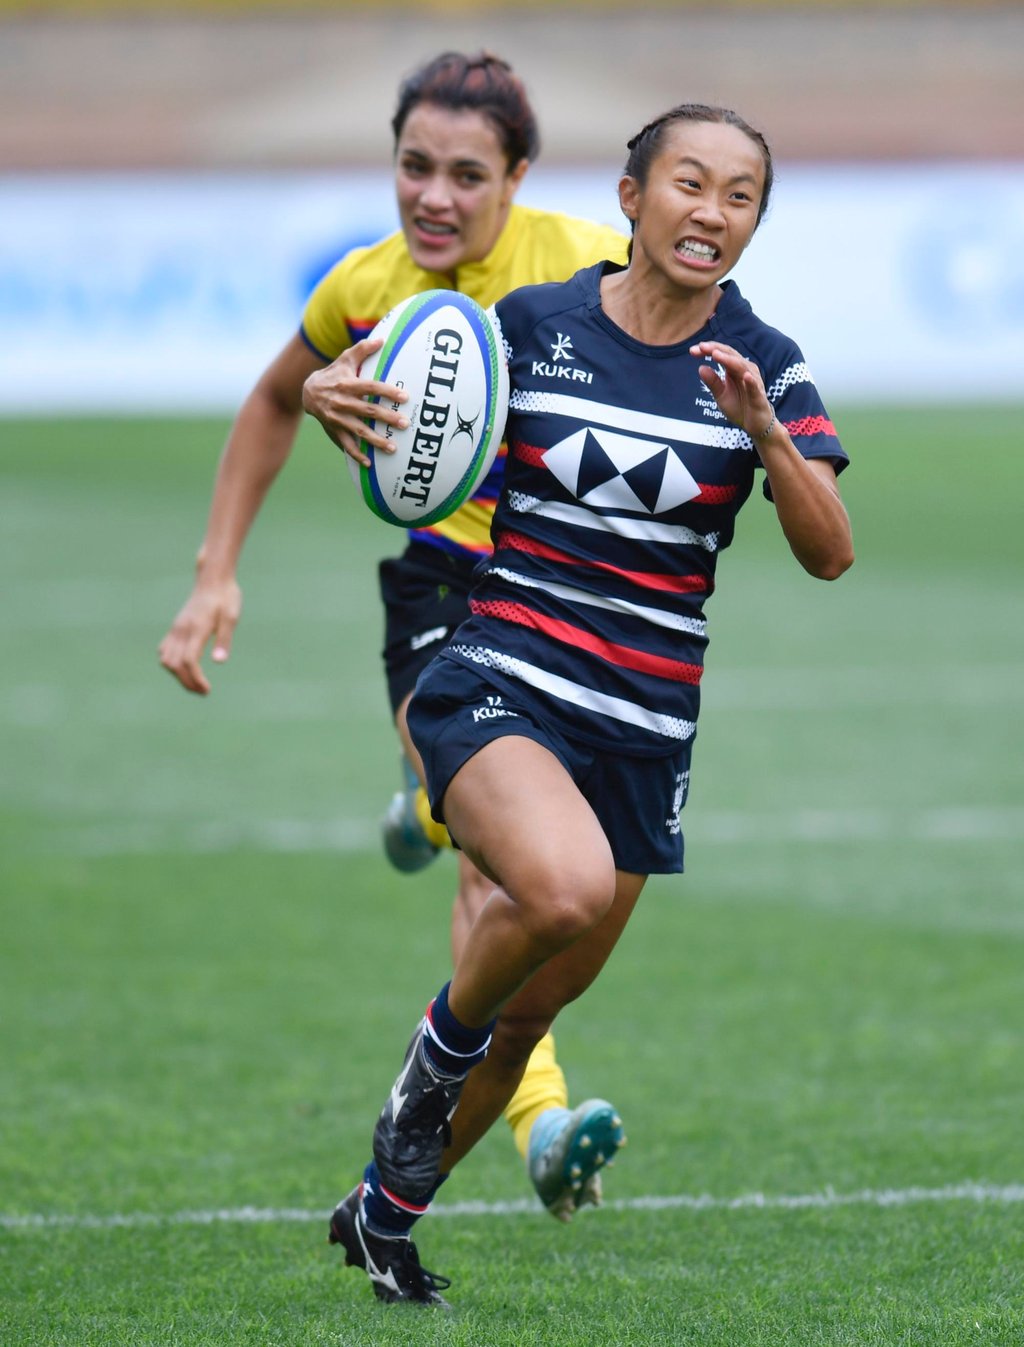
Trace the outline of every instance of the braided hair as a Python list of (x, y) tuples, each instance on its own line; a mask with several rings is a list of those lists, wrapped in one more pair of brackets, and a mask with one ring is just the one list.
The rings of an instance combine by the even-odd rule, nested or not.
[(666, 130), (677, 122), (713, 123), (730, 125), (738, 129), (754, 143), (762, 155), (765, 172), (764, 184), (755, 226), (760, 224), (767, 208), (774, 180), (772, 155), (766, 139), (734, 111), (720, 107), (696, 103), (688, 103), (678, 105), (649, 122), (627, 142), (628, 157), (622, 173), (633, 178), (643, 187), (646, 183), (651, 163), (660, 151)]

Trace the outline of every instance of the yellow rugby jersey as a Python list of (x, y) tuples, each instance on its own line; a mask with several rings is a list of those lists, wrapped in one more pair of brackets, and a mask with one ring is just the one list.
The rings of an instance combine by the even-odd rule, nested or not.
[[(625, 263), (628, 239), (614, 228), (553, 212), (513, 204), (505, 227), (487, 259), (460, 267), (454, 288), (446, 275), (423, 270), (412, 261), (401, 230), (371, 246), (353, 249), (329, 271), (312, 292), (304, 311), (300, 332), (310, 349), (328, 363), (367, 334), (397, 302), (430, 288), (456, 289), (488, 307), (519, 286), (568, 279), (575, 272), (605, 258)], [(484, 556), (491, 551), (490, 527), (504, 471), (505, 448), (503, 444), (493, 467), (470, 500), (449, 517), (429, 527), (410, 531), (410, 537), (461, 555)]]

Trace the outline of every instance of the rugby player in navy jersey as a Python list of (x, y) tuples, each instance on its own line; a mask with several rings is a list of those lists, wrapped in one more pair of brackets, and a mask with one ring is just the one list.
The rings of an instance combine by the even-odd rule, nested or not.
[[(516, 194), (540, 146), (536, 117), (520, 76), (495, 54), (444, 52), (420, 65), (401, 83), (393, 118), (395, 191), (401, 228), (373, 245), (351, 249), (318, 283), (306, 303), (301, 324), (249, 394), (231, 430), (219, 466), (194, 586), (160, 646), (160, 662), (189, 691), (206, 696), (212, 687), (200, 661), (210, 641), (215, 665), (227, 659), (242, 606), (236, 575), (242, 548), (267, 492), (290, 455), (304, 406), (322, 418), (336, 441), (354, 448), (366, 427), (359, 419), (368, 385), (357, 373), (367, 334), (389, 309), (411, 295), (434, 287), (455, 288), (487, 307), (516, 287), (566, 277), (601, 258), (625, 259), (627, 240), (617, 228), (516, 203)], [(402, 555), (383, 561), (379, 574), (385, 610), (385, 674), (408, 787), (396, 795), (384, 823), (385, 851), (397, 868), (414, 872), (430, 861), (448, 840), (444, 827), (432, 822), (404, 715), (417, 676), (465, 616), (475, 565), (491, 551), (490, 526), (505, 461), (504, 450), (470, 499), (450, 517), (410, 531)], [(526, 1033), (532, 1050), (509, 1049), (526, 1069), (505, 1114), (533, 1187), (553, 1216), (568, 1222), (580, 1206), (601, 1201), (601, 1167), (595, 1155), (610, 1159), (624, 1139), (621, 1119), (610, 1102), (594, 1096), (572, 1107), (551, 1034), (536, 1042)], [(451, 939), (456, 950), (491, 887), (460, 852)], [(573, 1187), (563, 1173), (579, 1164), (584, 1180)]]
[(772, 185), (772, 161), (765, 139), (731, 111), (690, 104), (671, 109), (634, 136), (618, 192), (633, 234), (629, 265), (599, 262), (564, 282), (520, 288), (496, 305), (509, 351), (511, 388), (506, 476), (492, 527), (493, 552), (470, 596), (471, 615), (420, 678), (407, 714), (410, 731), (423, 760), (434, 814), (495, 886), (463, 944), (452, 975), (413, 1034), (402, 1069), (378, 1119), (364, 1179), (335, 1210), (330, 1231), (382, 1299), (442, 1305), (446, 1280), (424, 1270), (408, 1235), (445, 1177), (499, 1116), (519, 1078), (502, 1044), (509, 1023), (540, 1038), (561, 1009), (593, 983), (622, 932), (649, 875), (683, 870), (679, 815), (686, 798), (706, 639), (704, 605), (714, 586), (716, 563), (761, 469), (785, 539), (804, 570), (821, 579), (838, 578), (853, 562), (851, 531), (836, 479), (847, 460), (797, 344), (758, 318), (728, 276), (764, 215)]

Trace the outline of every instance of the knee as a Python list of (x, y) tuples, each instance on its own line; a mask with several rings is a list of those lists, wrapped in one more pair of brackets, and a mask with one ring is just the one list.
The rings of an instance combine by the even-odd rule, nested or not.
[(601, 921), (612, 905), (615, 889), (614, 871), (596, 868), (590, 873), (561, 874), (549, 877), (534, 893), (524, 914), (527, 926), (534, 938), (554, 951), (566, 948), (585, 935)]

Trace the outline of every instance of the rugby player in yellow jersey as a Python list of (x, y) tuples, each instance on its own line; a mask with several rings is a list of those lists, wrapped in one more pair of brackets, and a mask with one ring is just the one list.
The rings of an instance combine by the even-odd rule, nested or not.
[[(535, 118), (521, 81), (505, 62), (485, 52), (472, 57), (448, 52), (428, 62), (403, 81), (393, 121), (396, 187), (401, 230), (369, 247), (357, 248), (341, 259), (316, 287), (307, 304), (300, 329), (260, 377), (238, 412), (220, 461), (193, 589), (160, 646), (160, 661), (188, 691), (206, 696), (211, 686), (201, 662), (209, 643), (214, 664), (227, 660), (242, 604), (236, 573), (242, 546), (269, 488), (289, 456), (304, 409), (321, 419), (340, 446), (358, 439), (367, 421), (366, 395), (376, 389), (354, 373), (372, 346), (366, 339), (374, 324), (398, 301), (429, 288), (455, 288), (487, 307), (520, 285), (562, 280), (604, 257), (625, 262), (627, 239), (611, 227), (514, 204), (515, 195), (540, 147)], [(380, 579), (386, 614), (385, 668), (395, 723), (402, 743), (406, 788), (394, 798), (383, 828), (387, 854), (400, 869), (416, 870), (448, 843), (445, 830), (431, 820), (422, 788), (422, 764), (406, 730), (405, 711), (418, 675), (466, 614), (472, 568), (491, 550), (490, 527), (504, 464), (502, 456), (472, 499), (444, 522), (410, 533), (404, 554), (381, 564)], [(581, 1204), (600, 1202), (600, 1169), (624, 1141), (620, 1118), (608, 1102), (593, 1098), (570, 1111), (565, 1081), (548, 1034), (530, 1055), (531, 1027), (499, 1019), (491, 1052), (525, 1069), (521, 1085), (505, 1113), (543, 1205), (561, 1220), (569, 1220)], [(452, 943), (455, 954), (494, 886), (458, 851), (458, 888), (452, 915)], [(386, 1227), (390, 1218), (384, 1196), (378, 1215)]]

